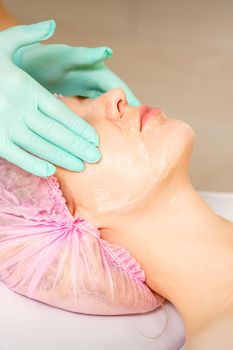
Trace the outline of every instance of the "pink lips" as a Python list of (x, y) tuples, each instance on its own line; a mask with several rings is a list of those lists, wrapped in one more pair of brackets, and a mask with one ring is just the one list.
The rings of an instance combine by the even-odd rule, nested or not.
[(140, 130), (142, 130), (142, 129), (147, 122), (150, 118), (155, 117), (161, 113), (161, 111), (160, 109), (156, 107), (152, 108), (147, 106), (140, 106)]

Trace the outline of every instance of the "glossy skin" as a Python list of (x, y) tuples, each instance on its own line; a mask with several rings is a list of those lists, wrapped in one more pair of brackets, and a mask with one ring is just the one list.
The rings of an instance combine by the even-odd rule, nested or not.
[(233, 306), (232, 279), (233, 261), (233, 223), (218, 216), (207, 206), (191, 184), (188, 174), (188, 167), (195, 138), (193, 130), (185, 123), (181, 121), (164, 119), (163, 115), (149, 120), (140, 133), (139, 126), (139, 108), (127, 106), (124, 93), (117, 88), (94, 100), (61, 98), (68, 106), (95, 127), (99, 135), (102, 158), (97, 164), (87, 164), (84, 173), (77, 173), (58, 168), (56, 174), (70, 211), (75, 217), (80, 216), (87, 219), (99, 228), (102, 238), (127, 248), (141, 265), (146, 274), (146, 281), (149, 287), (172, 302), (180, 313), (184, 321), (186, 334), (186, 350), (199, 350), (206, 347), (206, 339), (210, 339), (217, 349), (222, 347), (221, 339), (222, 329), (226, 330), (225, 344), (233, 344), (232, 335), (228, 325), (233, 319)]
[(86, 170), (79, 174), (59, 169), (56, 174), (58, 178), (62, 177), (62, 182), (66, 188), (65, 195), (69, 197), (68, 204), (75, 214), (84, 216), (99, 226), (98, 218), (107, 212), (110, 213), (116, 210), (121, 212), (136, 210), (145, 204), (159, 189), (161, 185), (172, 172), (183, 162), (184, 156), (190, 153), (194, 139), (194, 132), (187, 124), (182, 121), (167, 118), (163, 112), (149, 120), (140, 131), (140, 108), (129, 106), (124, 93), (121, 89), (114, 89), (95, 99), (71, 98), (60, 97), (70, 108), (96, 129), (99, 135), (100, 143), (99, 147), (102, 154), (101, 160), (95, 164), (86, 164)]
[[(183, 132), (175, 138), (183, 144), (178, 153), (178, 147), (173, 150), (173, 143), (170, 144), (170, 151), (175, 153), (173, 167), (170, 164), (170, 171), (164, 171), (164, 179), (160, 178), (156, 196), (151, 195), (151, 201), (136, 202), (138, 209), (134, 206), (116, 213), (89, 209), (97, 202), (92, 197), (92, 192), (85, 194), (81, 187), (76, 187), (79, 183), (81, 174), (70, 172), (58, 167), (55, 175), (59, 178), (63, 193), (67, 200), (67, 204), (72, 214), (85, 216), (98, 226), (103, 238), (117, 244), (124, 245), (137, 259), (145, 270), (147, 282), (151, 288), (168, 298), (180, 312), (185, 322), (187, 340), (185, 350), (207, 350), (206, 343), (211, 350), (223, 348), (227, 350), (232, 348), (233, 341), (232, 332), (233, 316), (232, 277), (233, 263), (232, 259), (233, 253), (233, 227), (232, 223), (217, 216), (205, 205), (190, 183), (187, 172), (194, 137), (188, 128), (181, 137)], [(7, 13), (4, 7), (0, 3), (0, 30), (18, 24), (14, 17)], [(109, 101), (111, 111), (108, 115), (117, 115), (115, 105)], [(73, 100), (67, 100), (71, 108), (82, 108)], [(126, 176), (118, 187), (124, 187)], [(83, 105), (82, 114), (87, 114)], [(103, 108), (99, 104), (98, 111)], [(171, 140), (167, 136), (167, 143)], [(201, 250), (203, 254), (197, 253)], [(190, 135), (185, 137), (186, 133)]]

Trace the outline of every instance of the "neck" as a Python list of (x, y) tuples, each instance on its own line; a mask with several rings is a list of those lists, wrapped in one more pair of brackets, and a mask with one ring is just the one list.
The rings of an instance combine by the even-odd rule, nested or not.
[(137, 216), (137, 221), (130, 219), (117, 229), (122, 241), (117, 238), (110, 240), (125, 246), (135, 257), (145, 271), (147, 284), (156, 292), (172, 302), (180, 313), (184, 321), (187, 335), (192, 334), (201, 327), (225, 307), (226, 307), (232, 293), (233, 279), (232, 275), (233, 265), (233, 223), (218, 216), (211, 210), (194, 189), (189, 180), (189, 178), (179, 184), (172, 180), (156, 197), (146, 210)]

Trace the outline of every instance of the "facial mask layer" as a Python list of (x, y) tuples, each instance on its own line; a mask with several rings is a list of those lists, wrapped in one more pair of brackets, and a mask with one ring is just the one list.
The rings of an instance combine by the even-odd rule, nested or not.
[(150, 125), (146, 125), (142, 135), (139, 135), (136, 129), (129, 125), (124, 130), (119, 140), (117, 141), (120, 145), (117, 151), (103, 152), (103, 157), (100, 163), (94, 166), (87, 166), (85, 173), (88, 182), (92, 190), (92, 194), (95, 208), (97, 212), (124, 211), (129, 210), (149, 194), (153, 190), (156, 194), (156, 189), (158, 189), (164, 179), (179, 160), (185, 147), (186, 140), (193, 131), (187, 124), (178, 120), (172, 120), (168, 119), (162, 124), (157, 119), (150, 121)]

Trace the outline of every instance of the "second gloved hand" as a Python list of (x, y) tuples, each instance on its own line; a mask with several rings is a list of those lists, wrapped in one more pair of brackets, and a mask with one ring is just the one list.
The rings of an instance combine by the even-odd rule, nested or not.
[(129, 104), (134, 105), (140, 105), (140, 103), (127, 84), (111, 71), (103, 61), (112, 56), (112, 50), (107, 47), (88, 48), (84, 47), (75, 47), (59, 44), (44, 45), (40, 44), (35, 44), (21, 48), (15, 52), (13, 59), (16, 64), (30, 75), (52, 93), (59, 93), (65, 96), (81, 96), (94, 98), (114, 88), (122, 88), (125, 92)]
[(100, 152), (96, 147), (99, 141), (97, 133), (89, 124), (79, 117), (31, 77), (13, 63), (11, 58), (15, 51), (21, 47), (46, 39), (53, 34), (55, 27), (55, 21), (47, 21), (32, 25), (13, 27), (0, 32), (0, 129), (0, 156), (15, 164), (29, 172), (39, 176), (47, 177), (56, 171), (55, 164), (73, 171), (79, 171), (83, 170), (84, 166), (82, 161), (93, 163), (100, 159)]

